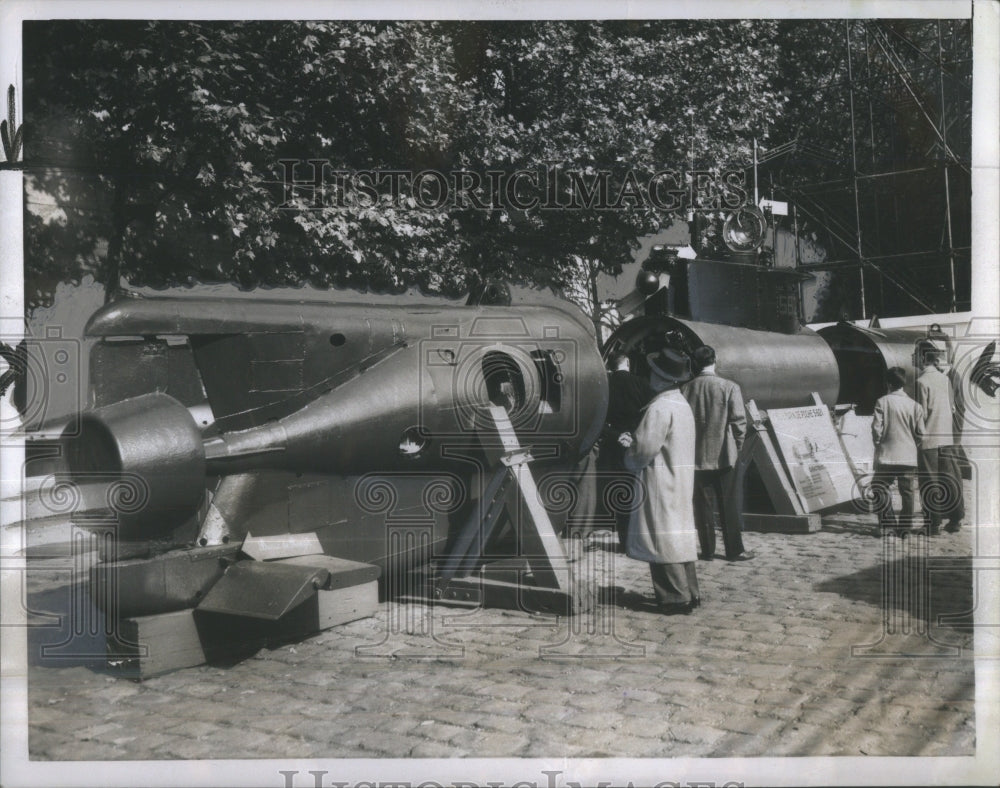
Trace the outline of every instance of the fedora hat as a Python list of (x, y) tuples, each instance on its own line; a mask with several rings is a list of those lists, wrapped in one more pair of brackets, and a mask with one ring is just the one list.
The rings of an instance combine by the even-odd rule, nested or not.
[(681, 383), (691, 379), (691, 363), (689, 357), (685, 354), (670, 348), (666, 348), (657, 352), (649, 354), (646, 358), (653, 375), (669, 382)]

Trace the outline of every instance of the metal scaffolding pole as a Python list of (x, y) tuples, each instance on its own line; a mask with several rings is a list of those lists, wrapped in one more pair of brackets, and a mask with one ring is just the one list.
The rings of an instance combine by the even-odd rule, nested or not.
[(865, 263), (863, 254), (858, 179), (854, 93), (850, 31), (850, 20), (845, 20), (845, 38), (848, 74), (848, 84), (851, 134), (852, 170), (853, 193), (854, 199), (856, 231), (856, 243), (858, 255), (859, 287), (862, 320), (867, 319), (867, 313), (864, 276), (865, 272)]
[[(867, 99), (868, 113), (871, 172), (875, 173), (879, 170), (876, 155), (875, 124), (871, 89), (872, 79), (870, 46), (868, 28), (864, 25), (865, 75), (866, 85), (865, 94)], [(883, 249), (877, 189), (870, 189), (873, 203), (874, 232), (875, 238), (874, 249), (879, 254)], [(884, 284), (880, 279), (878, 288), (879, 298), (879, 313), (885, 313), (885, 303)]]
[[(803, 210), (802, 227), (814, 227), (835, 261), (829, 270), (857, 271), (855, 318), (867, 319), (873, 314), (896, 314), (915, 307), (931, 312), (956, 311), (964, 307), (969, 262), (965, 249), (970, 195), (964, 174), (968, 173), (968, 60), (965, 55), (967, 23), (928, 20), (911, 27), (872, 21), (843, 21), (846, 64), (841, 62), (830, 80), (805, 90), (847, 88), (846, 99), (851, 138), (850, 157), (845, 150), (834, 159), (810, 141), (808, 122), (792, 140), (755, 156), (756, 167), (778, 168), (774, 186), (794, 199), (793, 230), (799, 232), (798, 209)], [(793, 153), (823, 161), (823, 180), (811, 181), (794, 160), (785, 172), (779, 159)], [(854, 64), (854, 47), (864, 46), (864, 63)], [(823, 270), (821, 266), (803, 263), (798, 249), (796, 265)], [(826, 28), (837, 41), (836, 23)], [(937, 265), (924, 264), (933, 258)]]
[[(793, 248), (794, 264), (795, 269), (798, 270), (801, 264), (800, 243), (798, 228), (797, 211), (797, 204), (793, 201), (791, 205), (792, 211), (794, 244)], [(800, 318), (805, 322), (805, 293), (804, 282), (800, 280), (798, 284), (799, 305), (801, 312)]]
[(925, 107), (923, 102), (908, 78), (909, 70), (902, 64), (892, 48), (891, 43), (886, 36), (884, 40), (876, 22), (873, 31), (873, 36), (876, 42), (883, 52), (887, 61), (893, 69), (912, 98), (913, 102), (940, 140), (947, 155), (957, 162), (957, 158), (948, 146), (946, 141)]
[(946, 111), (944, 81), (944, 64), (941, 25), (941, 21), (937, 21), (938, 60), (941, 110), (940, 122), (942, 143), (946, 158), (946, 165), (944, 169), (944, 188), (950, 281), (949, 300), (949, 312), (955, 312), (957, 307), (954, 244), (953, 244), (949, 169), (950, 155), (946, 137)]

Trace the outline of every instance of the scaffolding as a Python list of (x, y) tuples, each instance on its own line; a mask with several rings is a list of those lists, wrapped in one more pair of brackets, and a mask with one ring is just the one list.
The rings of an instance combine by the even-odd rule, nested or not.
[[(830, 24), (829, 33), (840, 35), (840, 58), (823, 83), (800, 88), (821, 98), (814, 123), (829, 123), (834, 116), (844, 129), (843, 141), (830, 149), (816, 140), (831, 140), (830, 128), (802, 125), (793, 139), (764, 151), (758, 160), (758, 176), (769, 182), (773, 197), (790, 203), (793, 213), (795, 265), (803, 271), (829, 271), (842, 282), (838, 317), (869, 319), (875, 316), (964, 311), (971, 307), (971, 24), (969, 20), (846, 20)], [(802, 262), (797, 234), (807, 231), (827, 253), (822, 261)]]

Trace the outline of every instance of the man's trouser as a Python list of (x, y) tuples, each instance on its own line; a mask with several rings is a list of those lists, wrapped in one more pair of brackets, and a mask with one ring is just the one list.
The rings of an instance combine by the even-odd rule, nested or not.
[(742, 491), (737, 489), (735, 468), (695, 470), (694, 514), (702, 556), (708, 558), (714, 557), (716, 546), (716, 527), (721, 524), (726, 558), (734, 559), (745, 551), (742, 539), (743, 522), (742, 513)]
[(665, 564), (650, 563), (650, 572), (657, 604), (685, 604), (700, 599), (695, 561), (681, 563)]
[(641, 491), (637, 490), (640, 483), (636, 474), (626, 469), (624, 463), (625, 449), (617, 442), (618, 432), (605, 431), (602, 443), (599, 465), (603, 472), (603, 483), (598, 497), (601, 503), (615, 520), (617, 537), (621, 551), (624, 552), (629, 524), (634, 509), (641, 505)]
[(958, 461), (957, 447), (949, 446), (919, 450), (919, 482), (924, 519), (933, 527), (937, 527), (943, 519), (956, 523), (962, 520), (965, 516), (961, 473)]
[[(872, 481), (872, 487), (878, 512), (879, 523), (882, 528), (911, 528), (914, 524), (916, 470), (913, 466), (882, 465), (876, 466)], [(901, 510), (898, 519), (893, 512), (891, 490), (894, 481), (898, 486), (901, 498)]]

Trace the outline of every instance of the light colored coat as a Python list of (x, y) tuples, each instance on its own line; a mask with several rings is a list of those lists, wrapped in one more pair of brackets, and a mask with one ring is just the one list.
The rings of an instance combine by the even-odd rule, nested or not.
[(921, 406), (909, 397), (903, 390), (899, 389), (878, 399), (875, 405), (872, 424), (872, 434), (875, 447), (874, 461), (876, 466), (901, 466), (916, 467), (918, 463), (917, 447), (923, 435), (924, 427), (924, 415)]
[(922, 408), (925, 416), (924, 433), (920, 449), (930, 449), (954, 445), (954, 428), (952, 408), (952, 395), (951, 384), (947, 376), (934, 366), (928, 366), (916, 380), (916, 401)]
[(740, 387), (734, 382), (719, 376), (714, 371), (704, 371), (682, 386), (681, 391), (691, 406), (697, 428), (697, 437), (695, 459), (697, 470), (710, 470), (731, 468), (735, 465), (746, 434), (746, 420), (744, 403)]
[(695, 423), (691, 409), (681, 392), (674, 389), (660, 393), (650, 401), (635, 434), (633, 445), (626, 451), (624, 459), (627, 469), (638, 472), (638, 481), (644, 493), (642, 503), (631, 515), (626, 543), (626, 553), (631, 558), (652, 563), (681, 563), (697, 560), (698, 542), (693, 509)]

